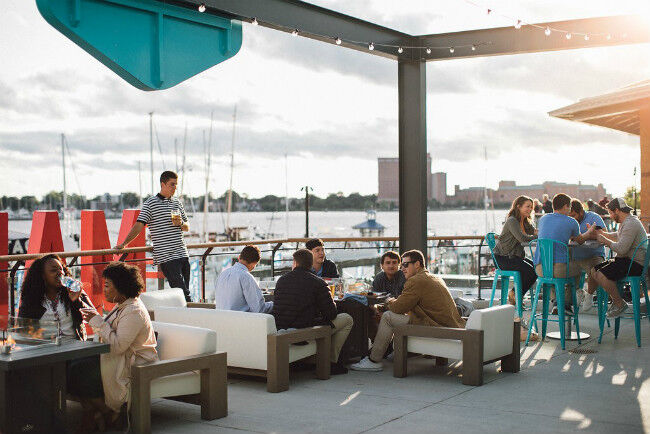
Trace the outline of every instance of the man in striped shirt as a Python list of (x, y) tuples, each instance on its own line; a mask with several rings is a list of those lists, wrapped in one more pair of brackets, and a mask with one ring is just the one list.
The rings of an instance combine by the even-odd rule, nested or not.
[(160, 177), (161, 190), (158, 194), (147, 199), (144, 203), (136, 222), (123, 242), (115, 246), (116, 249), (122, 249), (138, 235), (145, 226), (149, 226), (149, 230), (153, 246), (153, 257), (155, 265), (159, 265), (171, 287), (183, 289), (187, 302), (191, 301), (189, 290), (190, 267), (188, 257), (188, 252), (183, 237), (182, 231), (189, 231), (188, 220), (183, 206), (179, 199), (174, 196), (178, 180), (178, 175), (171, 171), (164, 171)]

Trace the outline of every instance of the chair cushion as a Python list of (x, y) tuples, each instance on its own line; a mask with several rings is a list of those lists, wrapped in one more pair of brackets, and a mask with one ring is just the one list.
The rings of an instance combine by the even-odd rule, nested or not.
[[(209, 329), (176, 324), (170, 324), (159, 321), (152, 321), (153, 329), (157, 332), (159, 359), (165, 360), (207, 353), (215, 352), (217, 347), (217, 333)], [(186, 307), (181, 309), (188, 310)]]
[(492, 360), (511, 353), (513, 345), (513, 339), (514, 317), (515, 307), (511, 305), (502, 305), (480, 310), (476, 310), (471, 313), (466, 324), (466, 329), (480, 330), (484, 330), (484, 361)]
[(418, 337), (408, 337), (407, 350), (410, 352), (437, 356), (460, 360), (462, 359), (462, 342), (459, 340)]
[[(184, 324), (208, 328), (215, 331), (217, 335), (217, 351), (227, 351), (228, 357), (228, 366), (263, 370), (267, 370), (267, 335), (271, 334), (276, 332), (274, 317), (268, 314), (211, 309), (195, 309), (162, 307), (156, 310), (156, 319), (160, 321), (178, 324)], [(303, 350), (295, 350), (296, 354), (300, 354)]]
[(159, 307), (186, 307), (186, 302), (183, 290), (180, 288), (170, 288), (172, 289), (157, 290), (153, 290), (141, 293), (139, 297), (142, 302), (149, 311), (154, 311)]
[(192, 371), (190, 372), (166, 376), (152, 380), (151, 385), (151, 399), (158, 398), (195, 394), (200, 393), (200, 375), (198, 371)]
[(289, 345), (289, 363), (306, 358), (315, 354), (317, 349), (315, 341), (308, 341), (308, 345)]

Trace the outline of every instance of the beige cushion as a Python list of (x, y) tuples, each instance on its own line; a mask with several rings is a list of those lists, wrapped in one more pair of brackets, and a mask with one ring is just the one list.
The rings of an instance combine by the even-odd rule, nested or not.
[(169, 288), (171, 289), (157, 290), (153, 290), (141, 293), (139, 297), (143, 304), (144, 304), (148, 311), (156, 311), (157, 308), (162, 307), (186, 307), (186, 302), (183, 290), (179, 288)]
[(178, 374), (154, 379), (151, 383), (151, 399), (158, 398), (178, 396), (194, 394), (200, 393), (200, 375), (198, 371), (193, 371), (191, 372)]

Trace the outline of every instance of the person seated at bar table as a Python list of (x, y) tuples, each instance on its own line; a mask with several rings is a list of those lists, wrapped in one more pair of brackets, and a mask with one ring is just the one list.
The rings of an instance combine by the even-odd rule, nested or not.
[[(571, 257), (571, 261), (575, 263), (580, 270), (589, 276), (592, 268), (605, 260), (605, 251), (603, 246), (592, 248), (580, 246), (576, 246), (572, 248)], [(571, 202), (569, 216), (578, 221), (580, 233), (586, 233), (590, 226), (600, 227), (602, 229), (606, 227), (601, 216), (594, 212), (586, 211), (581, 202), (577, 199), (572, 199)], [(588, 302), (594, 302), (587, 296), (584, 301)]]
[(312, 272), (319, 277), (324, 278), (339, 278), (339, 274), (335, 263), (326, 258), (323, 241), (320, 239), (311, 239), (306, 242), (305, 247), (306, 249), (310, 250), (313, 256), (313, 265), (311, 269)]
[(217, 280), (215, 294), (215, 305), (217, 309), (261, 313), (269, 313), (273, 307), (273, 301), (266, 302), (260, 288), (251, 273), (258, 263), (261, 257), (259, 247), (252, 245), (247, 245), (241, 251), (238, 261), (231, 266), (220, 273)]
[(112, 262), (103, 270), (104, 284), (104, 294), (106, 301), (116, 304), (104, 319), (95, 310), (87, 309), (82, 310), (82, 315), (102, 342), (110, 344), (110, 353), (100, 355), (100, 362), (93, 366), (86, 366), (84, 370), (79, 370), (78, 374), (88, 376), (88, 382), (95, 381), (94, 389), (103, 389), (105, 408), (96, 408), (100, 412), (96, 417), (97, 426), (100, 430), (105, 426), (111, 426), (119, 429), (127, 413), (123, 412), (130, 398), (130, 384), (131, 366), (149, 363), (158, 360), (156, 348), (156, 339), (148, 311), (138, 297), (145, 286), (138, 267), (119, 262)]
[[(615, 318), (621, 315), (630, 307), (621, 297), (615, 282), (626, 276), (628, 272), (632, 276), (640, 276), (643, 270), (647, 245), (639, 248), (632, 261), (635, 250), (639, 243), (647, 239), (647, 233), (638, 217), (630, 214), (632, 208), (628, 206), (624, 199), (619, 197), (614, 199), (607, 204), (609, 215), (613, 222), (618, 223), (619, 227), (617, 232), (606, 232), (602, 230), (597, 230), (597, 240), (608, 247), (616, 253), (615, 257), (594, 266), (588, 280), (588, 294), (593, 295), (598, 286), (602, 286), (612, 299), (612, 304), (607, 313), (607, 318)], [(585, 302), (580, 309), (588, 310), (593, 304), (591, 302), (588, 307)]]
[(277, 329), (302, 328), (320, 325), (330, 325), (332, 334), (331, 345), (331, 371), (332, 375), (348, 373), (347, 369), (339, 359), (340, 352), (353, 326), (353, 319), (348, 313), (337, 314), (337, 309), (326, 283), (311, 272), (313, 264), (313, 255), (309, 249), (300, 249), (293, 253), (293, 270), (279, 278), (274, 291), (274, 304), (272, 314), (275, 319)]
[(405, 252), (402, 256), (401, 267), (407, 279), (402, 294), (396, 299), (388, 299), (388, 306), (389, 310), (383, 313), (379, 326), (370, 354), (359, 362), (351, 365), (350, 369), (362, 371), (381, 371), (383, 367), (381, 361), (392, 339), (396, 327), (407, 324), (464, 328), (466, 323), (460, 316), (453, 299), (443, 280), (430, 274), (424, 266), (425, 260), (422, 252), (415, 250)]
[[(541, 217), (538, 223), (538, 238), (555, 240), (567, 244), (572, 241), (582, 245), (586, 240), (596, 238), (595, 226), (587, 225), (587, 231), (581, 234), (578, 222), (569, 216), (571, 209), (571, 199), (567, 194), (560, 193), (554, 196), (552, 204), (554, 212)], [(567, 268), (566, 261), (568, 252), (566, 248), (560, 245), (554, 244), (554, 256), (553, 277), (563, 278), (567, 277)], [(575, 284), (577, 289), (578, 278), (581, 270), (576, 262), (569, 262), (568, 278), (575, 278)], [(536, 248), (533, 260), (538, 277), (543, 275), (539, 246)], [(582, 304), (586, 294), (585, 290), (576, 289), (578, 303)], [(570, 311), (571, 299), (565, 296), (565, 310)], [(554, 307), (554, 315), (558, 307)]]
[(400, 267), (401, 259), (398, 253), (393, 251), (388, 251), (381, 255), (380, 264), (382, 271), (375, 275), (372, 285), (372, 291), (378, 293), (388, 293), (395, 298), (400, 295), (406, 282), (406, 278)]

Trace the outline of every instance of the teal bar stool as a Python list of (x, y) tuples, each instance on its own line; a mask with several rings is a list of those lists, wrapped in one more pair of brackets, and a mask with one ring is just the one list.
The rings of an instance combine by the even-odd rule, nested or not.
[[(558, 322), (560, 333), (561, 346), (564, 351), (565, 347), (565, 324), (566, 320), (565, 305), (565, 286), (569, 284), (574, 310), (573, 317), (578, 337), (578, 344), (581, 344), (578, 314), (579, 307), (577, 302), (575, 278), (568, 276), (569, 266), (569, 254), (567, 244), (555, 240), (547, 239), (540, 239), (529, 242), (532, 252), (532, 244), (536, 242), (539, 250), (539, 256), (542, 267), (542, 277), (538, 276), (535, 292), (532, 301), (532, 308), (531, 319), (525, 345), (528, 345), (533, 326), (536, 321), (536, 317), (539, 315), (536, 310), (540, 292), (542, 292), (543, 301), (542, 316), (542, 333), (541, 342), (545, 338), (547, 325), (548, 321)], [(566, 277), (560, 278), (553, 277), (554, 253), (555, 244), (566, 251), (566, 263), (567, 273)], [(548, 320), (549, 312), (550, 290), (554, 286), (556, 296), (558, 311), (558, 320)]]
[(486, 233), (485, 242), (489, 247), (495, 267), (495, 272), (492, 287), (491, 297), (489, 307), (492, 307), (494, 300), (498, 280), (501, 279), (501, 305), (505, 305), (507, 302), (507, 296), (509, 289), (510, 279), (513, 278), (514, 290), (516, 297), (516, 304), (517, 314), (520, 319), (522, 317), (523, 309), (522, 293), (523, 293), (521, 274), (519, 271), (502, 270), (496, 260), (494, 253), (494, 249), (496, 245), (496, 235), (494, 232)]
[[(630, 264), (626, 277), (617, 281), (617, 288), (621, 294), (626, 283), (630, 285), (631, 291), (633, 312), (632, 316), (625, 316), (624, 319), (634, 319), (637, 346), (641, 348), (641, 338), (640, 321), (642, 317), (647, 317), (650, 321), (650, 316), (647, 311), (650, 305), (646, 280), (645, 278), (650, 260), (650, 255), (647, 251), (648, 240), (646, 239), (638, 244), (635, 248), (632, 259), (636, 257), (638, 250), (642, 249), (646, 250), (646, 254), (643, 269), (640, 276), (631, 276), (629, 275), (632, 264)], [(601, 343), (606, 315), (607, 297), (606, 293), (600, 286), (598, 289), (598, 298), (599, 310), (598, 308), (600, 332), (598, 342)], [(641, 288), (644, 292), (646, 307), (646, 313), (641, 315), (640, 308), (640, 300)], [(615, 339), (617, 339), (619, 333), (621, 316), (615, 319)]]

